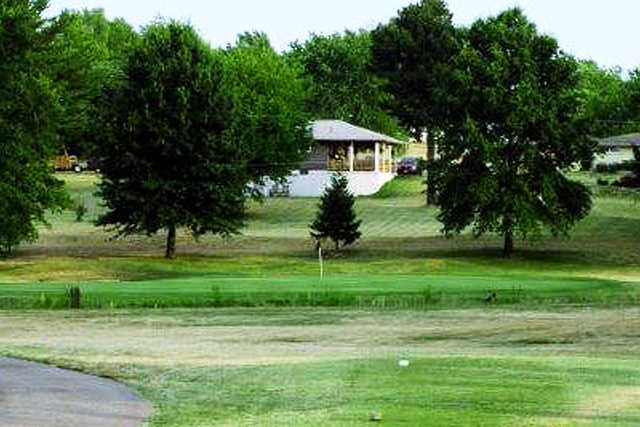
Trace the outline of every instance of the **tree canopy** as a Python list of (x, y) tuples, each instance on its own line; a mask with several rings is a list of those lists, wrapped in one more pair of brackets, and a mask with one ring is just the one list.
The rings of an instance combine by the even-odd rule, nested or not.
[(246, 179), (240, 151), (234, 143), (222, 137), (228, 121), (228, 102), (222, 94), (223, 66), (221, 58), (205, 44), (191, 27), (173, 22), (154, 24), (146, 28), (141, 39), (133, 48), (124, 66), (126, 79), (120, 87), (108, 91), (103, 100), (108, 106), (95, 125), (103, 124), (104, 139), (96, 144), (95, 151), (104, 172), (100, 190), (108, 211), (98, 221), (99, 225), (112, 226), (121, 234), (154, 233), (162, 229), (168, 229), (166, 255), (169, 259), (174, 256), (176, 227), (187, 226), (196, 236), (208, 232), (224, 234), (235, 233), (242, 224), (244, 212), (244, 186)]
[(634, 128), (632, 129), (636, 132), (640, 132), (640, 68), (637, 68), (632, 74), (629, 80), (626, 84), (626, 89), (629, 93), (629, 116), (633, 123)]
[(291, 64), (272, 48), (267, 37), (261, 33), (245, 33), (239, 37), (236, 45), (228, 48), (224, 55), (224, 69), (225, 91), (231, 101), (230, 121), (225, 132), (227, 138), (236, 142), (241, 148), (252, 180), (257, 183), (267, 177), (277, 180), (285, 177), (304, 160), (311, 145), (310, 135), (307, 128), (308, 116), (305, 112), (306, 91), (300, 68)]
[(60, 113), (58, 94), (41, 61), (49, 41), (56, 34), (45, 23), (41, 15), (47, 4), (45, 0), (6, 0), (0, 8), (0, 50), (2, 57), (0, 64), (0, 154), (0, 255), (8, 255), (22, 241), (34, 240), (37, 236), (36, 223), (45, 223), (45, 211), (61, 209), (68, 201), (62, 182), (54, 178), (49, 161), (54, 152), (56, 141), (56, 122)]
[(388, 23), (377, 27), (372, 33), (372, 68), (386, 80), (386, 86), (394, 98), (393, 112), (406, 127), (416, 130), (422, 129), (437, 130), (447, 121), (452, 103), (450, 98), (455, 97), (456, 93), (449, 91), (449, 87), (446, 83), (451, 74), (451, 65), (458, 51), (458, 42), (457, 33), (452, 23), (452, 16), (443, 0), (422, 0), (403, 9)]
[(63, 111), (58, 122), (57, 134), (59, 139), (60, 151), (64, 149), (75, 155), (85, 155), (88, 143), (93, 137), (92, 129), (89, 125), (89, 119), (100, 106), (95, 104), (97, 98), (105, 86), (114, 84), (121, 76), (121, 68), (128, 50), (136, 38), (136, 34), (128, 24), (122, 20), (108, 21), (101, 10), (65, 11), (55, 18), (51, 26), (56, 29), (56, 36), (42, 57), (47, 72), (56, 85), (60, 98)]
[(402, 133), (397, 121), (387, 110), (392, 98), (384, 86), (384, 81), (371, 70), (371, 36), (367, 31), (353, 32), (348, 31), (343, 34), (336, 34), (328, 36), (313, 34), (306, 43), (293, 43), (289, 58), (301, 67), (309, 88), (309, 94), (306, 109), (313, 119), (338, 119), (383, 133), (391, 135)]
[(590, 192), (583, 184), (569, 180), (561, 171), (592, 153), (593, 145), (586, 128), (574, 119), (580, 106), (575, 94), (578, 78), (576, 61), (559, 50), (557, 42), (551, 37), (539, 34), (536, 28), (519, 9), (512, 9), (492, 18), (477, 21), (465, 32), (461, 52), (456, 58), (453, 91), (459, 94), (459, 102), (454, 103), (441, 150), (439, 185), (440, 220), (447, 234), (459, 233), (471, 225), (476, 236), (489, 232), (499, 233), (505, 237), (504, 254), (509, 256), (513, 248), (514, 236), (526, 237), (540, 233), (547, 227), (553, 234), (566, 233), (576, 221), (586, 216), (591, 206)]
[(578, 69), (578, 82), (575, 95), (579, 103), (576, 119), (583, 121), (589, 128), (590, 134), (595, 137), (604, 137), (622, 134), (633, 131), (633, 126), (630, 126), (631, 114), (631, 93), (628, 82), (624, 80), (621, 74), (621, 70), (610, 70), (602, 69), (594, 61), (580, 61)]
[(283, 166), (299, 160), (308, 147), (307, 121), (299, 109), (303, 93), (294, 71), (272, 51), (266, 40), (256, 36), (241, 38), (239, 45), (224, 52), (211, 49), (190, 26), (173, 22), (148, 26), (131, 51), (124, 66), (125, 80), (116, 88), (108, 88), (101, 102), (105, 107), (95, 121), (105, 138), (94, 147), (104, 173), (100, 191), (108, 210), (98, 221), (99, 225), (112, 226), (121, 234), (154, 233), (162, 229), (167, 229), (166, 257), (174, 257), (177, 227), (187, 227), (196, 236), (208, 233), (227, 235), (237, 233), (243, 224), (245, 215), (245, 194), (248, 183), (265, 175), (277, 177), (285, 173)]

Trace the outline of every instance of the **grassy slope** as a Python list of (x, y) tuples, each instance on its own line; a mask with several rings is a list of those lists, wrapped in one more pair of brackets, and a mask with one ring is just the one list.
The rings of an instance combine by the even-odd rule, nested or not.
[[(570, 239), (554, 239), (544, 236), (534, 243), (523, 243), (513, 260), (499, 258), (500, 239), (492, 235), (476, 241), (467, 235), (451, 240), (441, 238), (435, 209), (424, 208), (419, 177), (400, 178), (383, 187), (380, 198), (360, 198), (357, 206), (363, 221), (363, 240), (343, 257), (325, 259), (326, 280), (318, 281), (318, 263), (311, 249), (307, 227), (313, 216), (317, 201), (313, 199), (272, 199), (250, 206), (249, 221), (243, 235), (226, 240), (205, 235), (198, 243), (183, 232), (178, 243), (180, 259), (168, 263), (157, 255), (162, 253), (163, 236), (139, 237), (111, 240), (106, 232), (90, 224), (103, 209), (93, 195), (97, 178), (91, 175), (64, 175), (73, 198), (88, 207), (88, 219), (84, 222), (75, 222), (71, 211), (51, 219), (52, 228), (42, 228), (40, 240), (36, 244), (24, 247), (17, 257), (0, 263), (0, 283), (4, 283), (0, 297), (0, 308), (13, 306), (50, 308), (63, 306), (66, 285), (82, 285), (89, 307), (260, 305), (380, 305), (380, 297), (399, 295), (403, 301), (384, 301), (392, 305), (454, 307), (479, 305), (489, 291), (499, 293), (498, 303), (538, 305), (542, 304), (575, 303), (604, 305), (639, 303), (640, 295), (636, 281), (640, 274), (640, 209), (634, 197), (609, 195), (596, 198), (593, 213), (580, 224)], [(579, 178), (592, 185), (595, 177), (582, 174)]]

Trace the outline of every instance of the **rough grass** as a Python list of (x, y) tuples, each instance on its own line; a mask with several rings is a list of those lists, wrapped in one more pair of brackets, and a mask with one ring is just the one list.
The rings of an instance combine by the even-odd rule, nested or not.
[[(426, 312), (386, 312), (294, 309), (169, 310), (77, 312), (0, 312), (0, 353), (48, 362), (126, 381), (144, 394), (156, 406), (152, 425), (361, 425), (367, 423), (370, 411), (382, 413), (385, 425), (541, 425), (632, 425), (640, 423), (640, 402), (634, 398), (640, 391), (639, 337), (640, 313), (637, 309), (613, 310), (576, 310), (524, 312), (475, 310)], [(403, 357), (410, 361), (409, 368), (399, 368), (396, 362)]]

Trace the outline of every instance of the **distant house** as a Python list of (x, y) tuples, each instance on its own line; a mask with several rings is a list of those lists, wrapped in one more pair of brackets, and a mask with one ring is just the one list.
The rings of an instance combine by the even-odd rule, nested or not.
[(598, 154), (595, 157), (593, 165), (594, 167), (600, 164), (608, 164), (606, 165), (618, 164), (634, 160), (633, 147), (640, 147), (640, 133), (629, 134), (600, 139), (598, 141), (599, 146), (605, 150), (604, 153)]
[(307, 160), (301, 164), (300, 170), (295, 172), (288, 180), (288, 189), (291, 197), (316, 197), (321, 195), (329, 183), (332, 175), (337, 172), (343, 173), (348, 177), (350, 190), (356, 195), (370, 195), (375, 193), (387, 182), (395, 177), (393, 161), (394, 152), (403, 142), (388, 136), (338, 120), (320, 120), (312, 123), (312, 131), (314, 146)]

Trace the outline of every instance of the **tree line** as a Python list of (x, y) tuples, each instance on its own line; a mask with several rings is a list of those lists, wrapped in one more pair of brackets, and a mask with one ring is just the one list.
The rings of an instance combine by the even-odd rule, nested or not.
[(526, 238), (547, 230), (555, 234), (565, 233), (590, 210), (591, 197), (585, 185), (570, 180), (561, 172), (575, 162), (591, 158), (597, 148), (593, 138), (634, 131), (640, 119), (640, 71), (624, 77), (619, 70), (607, 70), (564, 53), (553, 38), (541, 33), (518, 8), (457, 28), (444, 0), (422, 0), (399, 11), (396, 17), (372, 30), (330, 35), (312, 34), (306, 42), (294, 42), (287, 52), (277, 53), (263, 33), (242, 33), (234, 45), (212, 49), (189, 24), (159, 20), (138, 31), (123, 20), (108, 20), (101, 10), (67, 11), (51, 19), (43, 18), (47, 0), (5, 0), (0, 7), (0, 139), (0, 253), (8, 254), (21, 242), (35, 239), (46, 212), (64, 209), (70, 200), (48, 164), (52, 156), (64, 150), (96, 160), (103, 174), (99, 192), (108, 210), (97, 222), (122, 234), (167, 232), (166, 257), (174, 256), (176, 228), (188, 227), (195, 236), (210, 233), (225, 235), (238, 233), (244, 223), (248, 184), (283, 179), (305, 158), (312, 143), (308, 124), (315, 119), (339, 119), (395, 136), (426, 134), (440, 145), (441, 159), (429, 165), (429, 192), (440, 207), (439, 219), (447, 236), (472, 227), (475, 236), (494, 231), (504, 236), (504, 255), (512, 253), (515, 238)]

